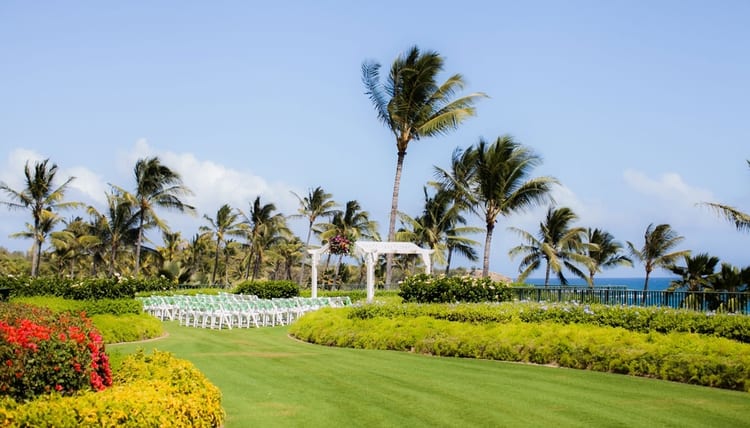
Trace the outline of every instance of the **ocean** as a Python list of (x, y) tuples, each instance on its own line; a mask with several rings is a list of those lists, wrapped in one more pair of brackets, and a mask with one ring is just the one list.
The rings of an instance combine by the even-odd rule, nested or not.
[[(611, 278), (595, 278), (595, 286), (599, 287), (610, 286), (624, 286), (628, 289), (637, 290), (643, 290), (645, 278), (641, 277)], [(677, 278), (673, 277), (649, 277), (649, 290), (659, 291), (667, 289), (671, 281)], [(568, 278), (569, 283), (568, 286), (587, 287), (587, 284), (583, 279), (577, 278)], [(544, 285), (544, 278), (527, 278), (526, 283), (536, 285)], [(550, 286), (559, 286), (559, 283), (555, 277), (550, 277)]]

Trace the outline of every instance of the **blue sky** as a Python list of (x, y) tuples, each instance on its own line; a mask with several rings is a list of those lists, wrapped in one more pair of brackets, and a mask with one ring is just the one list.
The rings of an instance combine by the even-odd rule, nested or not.
[[(538, 152), (545, 159), (537, 174), (557, 176), (563, 186), (555, 190), (556, 201), (580, 214), (580, 225), (605, 228), (621, 240), (640, 244), (648, 223), (669, 223), (686, 238), (682, 248), (708, 252), (734, 264), (749, 265), (748, 237), (694, 203), (717, 200), (750, 211), (750, 102), (750, 3), (742, 1), (486, 2), (276, 2), (272, 5), (249, 2), (39, 2), (3, 1), (0, 12), (0, 180), (20, 189), (24, 162), (48, 157), (60, 166), (60, 177), (76, 176), (69, 198), (100, 206), (109, 183), (132, 188), (132, 167), (138, 158), (155, 155), (180, 172), (197, 195), (189, 201), (211, 217), (224, 202), (245, 210), (257, 194), (289, 215), (298, 207), (291, 190), (303, 195), (309, 187), (322, 186), (342, 203), (355, 198), (386, 231), (396, 156), (393, 135), (379, 123), (361, 84), (360, 66), (364, 60), (377, 60), (387, 68), (396, 56), (414, 44), (444, 55), (447, 73), (462, 73), (468, 83), (467, 92), (482, 91), (491, 97), (478, 103), (478, 115), (447, 136), (410, 143), (401, 186), (400, 209), (413, 215), (420, 211), (423, 184), (431, 178), (434, 165), (447, 166), (452, 150), (508, 133)], [(498, 221), (492, 252), (491, 269), (514, 277), (518, 266), (506, 254), (519, 240), (505, 230), (509, 225), (534, 231), (547, 207)], [(28, 214), (1, 210), (0, 215), (0, 247), (26, 250), (31, 242), (7, 238), (28, 222)], [(188, 237), (197, 232), (202, 219), (167, 215), (171, 225)], [(603, 276), (640, 276), (643, 268), (608, 270)], [(304, 223), (294, 221), (295, 229), (302, 235)]]

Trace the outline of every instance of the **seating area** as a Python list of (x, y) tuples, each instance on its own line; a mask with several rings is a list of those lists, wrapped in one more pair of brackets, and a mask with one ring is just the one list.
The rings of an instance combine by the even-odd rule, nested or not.
[(162, 320), (177, 320), (183, 326), (217, 329), (248, 328), (283, 325), (289, 324), (307, 312), (326, 307), (341, 307), (351, 305), (351, 300), (348, 296), (338, 297), (261, 299), (253, 295), (238, 295), (227, 293), (217, 295), (196, 295), (152, 296), (138, 298), (142, 301), (144, 311)]

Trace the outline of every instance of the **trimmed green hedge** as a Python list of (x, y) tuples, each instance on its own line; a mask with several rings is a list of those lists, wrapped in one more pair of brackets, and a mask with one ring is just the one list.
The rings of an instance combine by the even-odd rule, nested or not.
[(425, 274), (419, 274), (405, 278), (400, 284), (400, 290), (399, 294), (405, 302), (432, 303), (477, 302), (497, 302), (508, 301), (512, 299), (510, 284), (495, 282), (488, 278), (475, 278), (467, 276), (454, 276), (450, 277), (440, 276), (436, 277)]
[(394, 305), (365, 305), (353, 309), (350, 317), (365, 319), (374, 317), (425, 316), (452, 321), (482, 323), (521, 321), (530, 323), (539, 322), (572, 323), (589, 324), (598, 326), (619, 327), (632, 331), (645, 333), (652, 332), (668, 333), (673, 332), (689, 332), (726, 338), (750, 344), (750, 316), (730, 314), (709, 314), (687, 310), (647, 307), (626, 307), (599, 305), (582, 305), (563, 303), (548, 304), (526, 303), (505, 303), (497, 304), (436, 304), (424, 305), (416, 304)]
[(46, 307), (57, 312), (63, 311), (80, 312), (84, 312), (88, 315), (109, 314), (113, 315), (138, 314), (143, 313), (142, 302), (134, 299), (111, 299), (89, 300), (72, 300), (59, 297), (47, 296), (36, 296), (32, 297), (20, 297), (11, 299), (14, 302), (31, 304), (35, 306)]
[(413, 317), (397, 316), (392, 318), (376, 317), (364, 319), (349, 316), (353, 309), (336, 309), (326, 308), (306, 315), (290, 326), (290, 333), (299, 339), (324, 345), (369, 349), (396, 350), (443, 356), (466, 357), (556, 365), (567, 367), (650, 377), (673, 381), (744, 391), (750, 390), (750, 345), (721, 338), (709, 337), (688, 333), (638, 333), (619, 328), (575, 324), (510, 322), (477, 324), (454, 322), (425, 316)]
[(126, 358), (115, 375), (114, 386), (100, 393), (88, 392), (69, 397), (62, 397), (58, 395), (48, 395), (27, 403), (19, 403), (11, 399), (0, 399), (0, 426), (7, 427), (99, 427), (104, 426), (139, 427), (219, 427), (223, 425), (225, 415), (221, 403), (221, 392), (210, 381), (188, 361), (180, 360), (165, 352), (154, 351), (152, 355), (146, 355), (141, 351)]
[(262, 299), (283, 298), (289, 298), (299, 296), (300, 291), (298, 285), (292, 281), (281, 280), (277, 281), (270, 280), (268, 281), (248, 281), (240, 283), (233, 291), (234, 294), (243, 294), (254, 295)]
[(133, 298), (136, 292), (143, 291), (153, 291), (174, 289), (175, 285), (165, 278), (133, 278), (129, 277), (107, 278), (96, 278), (74, 279), (62, 277), (19, 277), (5, 276), (0, 278), (0, 288), (6, 287), (11, 289), (10, 297), (47, 296), (56, 296), (74, 300), (84, 300)]

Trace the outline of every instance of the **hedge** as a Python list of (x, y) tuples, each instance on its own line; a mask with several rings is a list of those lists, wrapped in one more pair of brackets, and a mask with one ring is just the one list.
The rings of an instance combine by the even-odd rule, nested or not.
[(219, 427), (223, 425), (225, 415), (221, 403), (221, 394), (218, 388), (212, 384), (188, 361), (180, 360), (165, 352), (154, 351), (148, 356), (141, 351), (127, 357), (115, 375), (114, 386), (99, 393), (87, 392), (69, 397), (47, 395), (33, 401), (22, 403), (9, 399), (0, 399), (0, 427), (92, 427), (111, 426), (134, 427)]
[(276, 281), (272, 280), (266, 281), (246, 281), (239, 284), (233, 291), (234, 294), (243, 294), (254, 295), (262, 299), (285, 298), (289, 298), (299, 296), (300, 291), (298, 285), (292, 281), (280, 280)]
[(512, 299), (510, 284), (495, 282), (488, 278), (477, 278), (466, 276), (454, 276), (450, 277), (442, 276), (435, 277), (425, 274), (419, 274), (405, 278), (400, 284), (400, 290), (399, 294), (405, 302), (432, 303), (477, 302), (497, 302), (508, 301)]
[(417, 304), (391, 305), (364, 305), (353, 309), (349, 316), (363, 319), (376, 317), (425, 316), (453, 321), (481, 323), (520, 321), (532, 323), (537, 322), (574, 323), (623, 328), (632, 331), (645, 333), (652, 332), (668, 333), (673, 332), (689, 332), (731, 339), (745, 343), (750, 343), (750, 316), (731, 314), (714, 314), (685, 310), (649, 307), (631, 307), (561, 303), (546, 304), (534, 303), (508, 303), (486, 304), (441, 304), (421, 305)]
[(75, 279), (55, 276), (39, 277), (24, 277), (2, 276), (0, 280), (0, 288), (11, 288), (10, 297), (41, 296), (56, 296), (76, 300), (85, 300), (129, 298), (133, 298), (136, 292), (164, 290), (174, 289), (176, 286), (167, 279), (162, 277), (154, 278), (136, 278), (128, 277)]
[(750, 345), (722, 338), (702, 336), (694, 333), (639, 333), (620, 328), (575, 324), (510, 322), (475, 324), (448, 321), (425, 316), (413, 317), (396, 316), (392, 318), (377, 317), (365, 319), (350, 317), (351, 308), (338, 309), (326, 308), (305, 315), (290, 326), (290, 334), (302, 340), (323, 345), (369, 349), (399, 350), (440, 356), (467, 357), (555, 365), (566, 367), (650, 377), (666, 380), (744, 391), (750, 390)]

